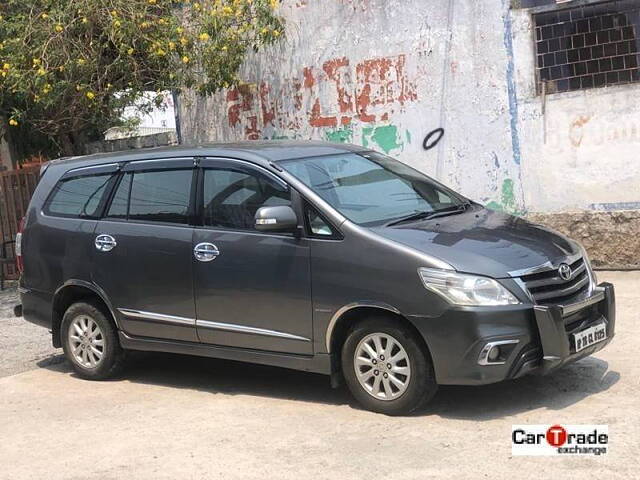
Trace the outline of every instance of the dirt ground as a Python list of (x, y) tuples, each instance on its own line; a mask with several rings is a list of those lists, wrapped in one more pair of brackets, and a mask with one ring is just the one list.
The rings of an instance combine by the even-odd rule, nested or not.
[[(53, 361), (30, 363), (41, 354), (48, 358), (50, 353), (26, 349), (18, 371), (28, 364), (32, 370), (0, 378), (0, 479), (14, 479), (218, 478), (223, 479), (275, 478), (282, 479), (327, 478), (353, 479), (500, 478), (637, 479), (640, 448), (640, 363), (634, 353), (640, 342), (640, 314), (636, 304), (640, 296), (640, 272), (599, 272), (599, 278), (615, 283), (618, 303), (617, 338), (603, 351), (546, 377), (528, 377), (504, 383), (480, 387), (442, 387), (429, 409), (411, 417), (391, 418), (358, 409), (344, 389), (332, 390), (325, 376), (224, 361), (154, 354), (136, 354), (124, 377), (118, 381), (88, 382), (75, 377), (66, 364)], [(552, 424), (609, 424), (610, 453), (599, 457), (512, 457), (510, 438), (512, 424)], [(1, 336), (0, 363), (16, 361), (16, 351), (6, 357), (7, 339)], [(2, 317), (0, 327), (4, 330), (8, 321)], [(38, 327), (21, 325), (35, 332)]]

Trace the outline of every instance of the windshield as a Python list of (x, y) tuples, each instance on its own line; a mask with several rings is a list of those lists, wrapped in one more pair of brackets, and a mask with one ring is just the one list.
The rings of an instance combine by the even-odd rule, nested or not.
[(356, 223), (367, 226), (385, 224), (418, 213), (445, 210), (462, 205), (463, 199), (419, 172), (397, 161), (376, 152), (367, 152), (362, 154), (349, 153), (292, 160), (281, 162), (282, 167), (305, 184), (347, 218)]

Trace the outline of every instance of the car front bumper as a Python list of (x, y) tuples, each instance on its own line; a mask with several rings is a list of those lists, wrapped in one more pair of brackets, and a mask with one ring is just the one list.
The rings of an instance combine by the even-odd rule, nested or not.
[[(449, 310), (437, 318), (414, 317), (413, 322), (423, 335), (432, 355), (437, 383), (442, 384), (471, 385), (487, 384), (520, 377), (528, 373), (545, 374), (599, 351), (611, 341), (615, 333), (615, 296), (613, 284), (602, 283), (595, 288), (590, 297), (576, 304), (561, 306), (520, 305), (502, 308), (462, 308)], [(573, 343), (573, 334), (600, 323), (606, 323), (606, 339), (577, 352)], [(483, 365), (478, 362), (484, 346), (492, 342), (509, 342), (510, 347), (507, 355), (500, 363)]]

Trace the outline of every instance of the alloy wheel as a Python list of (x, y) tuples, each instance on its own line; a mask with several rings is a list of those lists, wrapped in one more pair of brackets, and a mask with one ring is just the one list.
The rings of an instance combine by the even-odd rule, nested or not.
[(98, 324), (89, 315), (79, 315), (72, 320), (68, 331), (69, 343), (71, 353), (78, 364), (85, 368), (93, 369), (98, 367), (102, 361), (105, 351), (105, 341), (103, 333)]
[(354, 367), (357, 379), (363, 389), (376, 399), (387, 401), (397, 399), (407, 390), (411, 376), (411, 368), (408, 354), (398, 340), (386, 333), (373, 333), (364, 337), (356, 347), (354, 357)]

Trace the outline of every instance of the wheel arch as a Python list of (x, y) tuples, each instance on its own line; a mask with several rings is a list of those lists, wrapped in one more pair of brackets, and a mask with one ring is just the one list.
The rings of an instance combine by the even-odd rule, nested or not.
[(332, 375), (340, 372), (340, 350), (352, 326), (356, 324), (369, 316), (377, 314), (396, 319), (413, 331), (417, 338), (424, 348), (427, 355), (431, 356), (431, 352), (426, 340), (409, 318), (401, 313), (400, 310), (386, 303), (372, 302), (356, 302), (344, 306), (336, 312), (329, 323), (326, 333), (325, 344), (328, 353), (331, 357), (332, 371)]
[(72, 304), (84, 299), (92, 299), (103, 306), (110, 315), (114, 322), (117, 328), (119, 328), (117, 318), (113, 309), (104, 292), (96, 285), (86, 281), (77, 279), (73, 279), (67, 281), (54, 292), (52, 303), (52, 335), (53, 345), (58, 348), (62, 346), (60, 335), (60, 328), (64, 314), (68, 307)]

